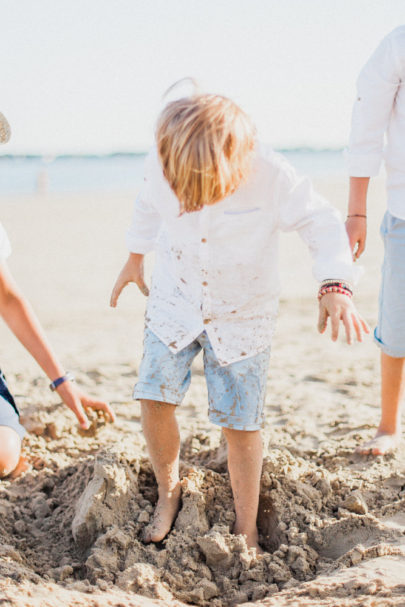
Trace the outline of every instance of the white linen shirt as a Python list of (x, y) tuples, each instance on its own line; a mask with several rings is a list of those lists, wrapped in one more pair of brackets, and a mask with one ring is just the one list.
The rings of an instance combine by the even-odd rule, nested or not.
[(249, 180), (233, 194), (221, 201), (196, 212), (179, 214), (179, 203), (163, 174), (155, 147), (147, 157), (144, 186), (136, 200), (133, 221), (127, 235), (127, 245), (131, 252), (141, 254), (156, 250), (156, 257), (145, 320), (148, 327), (174, 352), (180, 351), (205, 330), (221, 366), (255, 355), (270, 346), (278, 307), (279, 284), (278, 267), (278, 230), (297, 230), (309, 247), (314, 260), (314, 275), (319, 280), (338, 277), (349, 281), (353, 279), (352, 258), (345, 229), (338, 212), (327, 202), (314, 192), (308, 179), (298, 177), (293, 169), (282, 156), (258, 146)]
[(11, 248), (9, 240), (6, 232), (3, 226), (0, 221), (0, 262), (5, 260), (10, 254), (11, 252)]
[[(397, 28), (383, 39), (360, 73), (357, 84), (357, 99), (354, 104), (349, 147), (346, 155), (347, 159), (349, 175), (355, 177), (372, 177), (378, 174), (383, 156), (385, 160), (387, 176), (387, 199), (388, 209), (392, 215), (405, 220), (405, 25)], [(384, 151), (384, 137), (386, 133), (387, 143)]]

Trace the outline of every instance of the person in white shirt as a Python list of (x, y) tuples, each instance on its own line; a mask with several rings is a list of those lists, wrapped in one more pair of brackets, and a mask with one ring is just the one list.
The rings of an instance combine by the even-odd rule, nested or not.
[[(346, 227), (355, 259), (359, 258), (365, 248), (366, 239), (367, 193), (370, 178), (378, 174), (382, 159), (384, 156), (387, 176), (387, 209), (381, 225), (381, 233), (384, 243), (385, 252), (380, 292), (378, 324), (374, 334), (376, 342), (381, 349), (381, 419), (375, 438), (358, 447), (357, 451), (363, 454), (382, 455), (395, 449), (399, 444), (401, 432), (401, 408), (405, 387), (405, 169), (405, 26), (401, 26), (386, 36), (372, 55), (360, 73), (357, 86), (358, 91), (353, 110), (350, 140), (347, 156), (350, 179), (350, 189)], [(384, 136), (386, 136), (386, 147), (384, 150)]]
[[(113, 410), (107, 403), (97, 400), (87, 395), (72, 383), (73, 376), (65, 371), (53, 352), (36, 317), (27, 300), (22, 294), (16, 284), (7, 265), (6, 260), (11, 252), (11, 246), (4, 228), (0, 222), (0, 315), (23, 345), (45, 372), (51, 381), (50, 387), (57, 392), (64, 402), (74, 413), (83, 429), (89, 429), (90, 423), (86, 413), (86, 409), (93, 409), (103, 414), (107, 420), (114, 421), (115, 417)], [(11, 474), (15, 477), (27, 469), (28, 464), (21, 454), (21, 445), (26, 432), (20, 421), (17, 405), (9, 389), (4, 376), (0, 369), (0, 479)], [(0, 143), (5, 143), (9, 139), (10, 129), (5, 117), (0, 113)]]
[[(345, 324), (348, 343), (356, 336), (360, 341), (367, 326), (357, 313), (350, 298), (353, 269), (347, 234), (337, 211), (313, 191), (309, 180), (299, 178), (284, 158), (256, 143), (254, 128), (245, 113), (229, 99), (217, 95), (197, 94), (168, 103), (159, 117), (156, 134), (157, 144), (147, 157), (144, 186), (136, 201), (133, 221), (127, 239), (130, 255), (114, 286), (110, 303), (114, 307), (123, 288), (132, 281), (149, 297), (146, 314), (144, 353), (133, 397), (141, 401), (142, 424), (158, 486), (159, 497), (152, 522), (145, 528), (145, 542), (162, 540), (170, 530), (180, 502), (179, 459), (179, 435), (175, 412), (189, 386), (191, 361), (202, 349), (209, 397), (209, 419), (222, 428), (228, 445), (228, 464), (235, 503), (236, 517), (233, 533), (246, 535), (247, 545), (260, 550), (256, 523), (262, 460), (261, 425), (271, 341), (278, 306), (278, 234), (280, 230), (297, 230), (308, 245), (313, 256), (315, 277), (321, 282), (319, 329), (323, 333), (329, 315), (332, 323), (332, 339), (337, 339), (340, 320)], [(150, 292), (143, 279), (143, 257), (152, 249), (157, 253)]]

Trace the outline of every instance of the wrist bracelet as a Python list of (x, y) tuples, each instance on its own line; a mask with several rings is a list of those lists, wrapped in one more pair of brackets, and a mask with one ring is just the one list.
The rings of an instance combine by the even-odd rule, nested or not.
[(356, 217), (367, 218), (367, 215), (363, 214), (350, 214), (346, 216), (348, 217), (346, 218)]
[(67, 381), (73, 381), (75, 380), (74, 376), (71, 372), (67, 372), (66, 374), (56, 379), (50, 383), (49, 387), (51, 391), (55, 391), (60, 385)]
[(321, 282), (320, 288), (324, 287), (325, 286), (340, 286), (344, 288), (346, 288), (350, 291), (353, 292), (353, 288), (351, 284), (348, 282), (344, 280), (338, 279), (326, 279)]
[(352, 294), (351, 290), (344, 287), (332, 286), (326, 286), (320, 288), (318, 294), (318, 301), (320, 301), (323, 296), (329, 293), (334, 293), (343, 294), (350, 298), (352, 298), (353, 294)]

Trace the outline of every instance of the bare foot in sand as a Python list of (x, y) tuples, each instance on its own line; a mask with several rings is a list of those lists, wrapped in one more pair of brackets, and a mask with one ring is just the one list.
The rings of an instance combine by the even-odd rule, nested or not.
[(397, 433), (393, 434), (378, 432), (377, 433), (374, 438), (357, 447), (355, 451), (359, 454), (366, 455), (375, 455), (373, 456), (383, 455), (391, 453), (397, 449), (399, 445), (400, 441), (400, 434)]
[(151, 521), (144, 530), (143, 537), (144, 543), (158, 542), (162, 541), (169, 532), (176, 517), (179, 510), (181, 493), (180, 482), (173, 491), (165, 495), (160, 495)]
[(264, 550), (260, 546), (258, 542), (259, 538), (257, 529), (248, 533), (247, 533), (241, 528), (237, 526), (237, 523), (235, 523), (233, 531), (233, 535), (244, 535), (248, 549), (254, 548), (256, 550), (256, 554), (264, 554)]
[(16, 467), (10, 475), (9, 478), (14, 479), (18, 478), (20, 476), (32, 468), (31, 464), (28, 461), (24, 456), (20, 456), (19, 462), (18, 463)]

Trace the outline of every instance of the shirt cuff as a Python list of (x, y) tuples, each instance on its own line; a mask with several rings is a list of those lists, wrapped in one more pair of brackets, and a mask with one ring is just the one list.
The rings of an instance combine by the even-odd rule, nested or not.
[(141, 254), (145, 254), (150, 252), (155, 249), (155, 240), (140, 239), (132, 237), (128, 235), (126, 237), (126, 242), (128, 250), (132, 253)]
[(325, 267), (314, 269), (314, 278), (320, 283), (325, 280), (332, 279), (341, 280), (349, 283), (354, 286), (356, 285), (361, 277), (364, 273), (364, 267), (358, 264), (349, 266), (343, 263), (327, 268)]
[(382, 154), (378, 153), (357, 153), (346, 150), (345, 153), (345, 157), (348, 174), (353, 177), (373, 177), (378, 175), (380, 169), (382, 158)]

